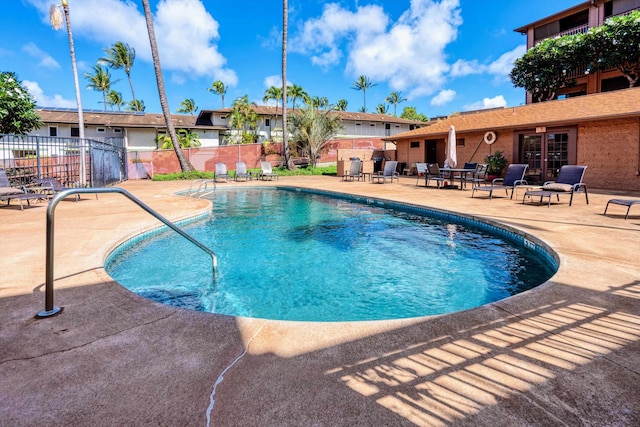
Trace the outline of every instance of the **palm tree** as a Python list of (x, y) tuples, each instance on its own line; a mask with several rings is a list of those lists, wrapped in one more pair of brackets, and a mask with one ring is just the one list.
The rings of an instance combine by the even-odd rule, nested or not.
[(104, 49), (106, 56), (99, 59), (99, 62), (107, 65), (113, 69), (123, 69), (127, 76), (130, 86), (134, 103), (136, 100), (134, 89), (131, 77), (131, 70), (136, 56), (135, 49), (129, 46), (129, 45), (118, 40), (112, 47)]
[[(198, 134), (185, 129), (178, 129), (177, 132), (179, 142), (182, 148), (196, 148), (201, 146)], [(173, 144), (170, 137), (165, 134), (161, 134), (156, 137), (156, 141), (160, 146), (161, 149), (169, 149), (173, 148)]]
[(185, 157), (177, 136), (172, 120), (166, 96), (161, 67), (153, 23), (153, 18), (149, 4), (149, 0), (142, 0), (142, 1), (149, 38), (155, 72), (161, 106), (165, 120), (167, 128), (169, 134), (182, 171), (189, 172), (193, 169)]
[(295, 109), (295, 105), (296, 101), (298, 98), (303, 99), (308, 98), (308, 94), (307, 93), (301, 86), (293, 84), (294, 85), (288, 86), (288, 91), (291, 97), (292, 103), (292, 109)]
[(107, 109), (107, 94), (110, 90), (112, 82), (111, 80), (111, 76), (108, 69), (97, 64), (93, 68), (94, 73), (85, 73), (85, 77), (89, 82), (87, 88), (102, 92), (103, 97), (104, 111), (108, 110)]
[(288, 0), (283, 0), (283, 19), (282, 42), (282, 64), (281, 68), (282, 76), (282, 94), (283, 116), (283, 145), (286, 165), (289, 170), (295, 169), (295, 165), (294, 165), (290, 155), (290, 149), (288, 141), (287, 110), (287, 62), (287, 45), (288, 23)]
[(112, 111), (114, 106), (117, 106), (119, 112), (120, 110), (121, 112), (121, 106), (125, 104), (123, 97), (122, 98), (122, 93), (112, 89), (107, 95), (107, 102), (112, 109)]
[(377, 84), (371, 82), (369, 78), (368, 77), (364, 75), (360, 75), (356, 81), (355, 80), (353, 88), (357, 90), (362, 90), (363, 92), (364, 101), (363, 106), (363, 112), (366, 112), (366, 93), (367, 89), (377, 85)]
[(309, 99), (309, 104), (315, 108), (322, 109), (326, 109), (327, 106), (328, 108), (328, 99), (325, 97), (314, 96)]
[(282, 97), (282, 88), (271, 86), (266, 90), (263, 98), (263, 102), (267, 103), (271, 100), (274, 100), (276, 104), (275, 115), (274, 121), (275, 119), (274, 128), (277, 121), (278, 109), (279, 103)]
[(222, 81), (218, 80), (213, 82), (211, 87), (207, 90), (221, 96), (222, 106), (221, 108), (224, 108), (224, 97), (228, 89)]
[[(74, 44), (67, 0), (63, 0), (61, 5), (63, 10), (67, 31), (71, 60), (72, 70), (74, 81), (79, 123), (79, 139), (85, 139), (84, 128), (84, 121), (77, 67)], [(50, 22), (55, 31), (62, 28), (62, 15), (60, 12), (60, 6), (52, 5), (50, 8)], [(86, 177), (83, 170), (81, 170), (81, 185), (86, 185)], [(81, 169), (84, 169), (84, 164), (82, 161), (86, 156), (81, 156)]]
[(376, 113), (379, 114), (388, 114), (388, 105), (384, 103), (381, 103), (376, 106)]
[(195, 104), (195, 102), (193, 98), (189, 98), (191, 99), (186, 99), (181, 102), (180, 104), (180, 108), (177, 109), (177, 112), (190, 114), (191, 115), (195, 115), (195, 114), (199, 108)]
[(242, 143), (251, 143), (255, 142), (256, 136), (256, 132), (260, 118), (255, 110), (256, 104), (252, 102), (249, 102), (248, 95), (241, 96), (234, 101), (229, 122), (230, 126), (235, 129), (240, 133)]
[(348, 102), (344, 99), (341, 99), (335, 104), (334, 109), (334, 110), (339, 111), (347, 111)]
[(132, 100), (128, 102), (125, 108), (126, 111), (130, 111), (143, 112), (147, 109), (146, 108), (143, 100), (137, 99), (136, 101)]
[(385, 99), (385, 103), (386, 102), (393, 105), (394, 107), (394, 116), (398, 115), (396, 114), (397, 104), (398, 104), (407, 100), (407, 98), (403, 98), (401, 94), (401, 92), (393, 91), (395, 92), (391, 92)]
[(312, 105), (293, 113), (291, 118), (292, 134), (296, 141), (301, 145), (303, 153), (309, 157), (313, 167), (315, 167), (317, 158), (319, 153), (336, 134), (340, 128), (341, 124), (341, 117), (330, 110), (317, 110)]

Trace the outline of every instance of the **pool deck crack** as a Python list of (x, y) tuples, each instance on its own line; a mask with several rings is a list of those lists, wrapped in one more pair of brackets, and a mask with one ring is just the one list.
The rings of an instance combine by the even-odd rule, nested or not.
[(79, 349), (83, 348), (102, 340), (113, 337), (126, 332), (150, 325), (157, 322), (165, 320), (175, 315), (177, 311), (172, 311), (171, 313), (155, 319), (123, 329), (114, 332), (97, 338), (79, 345), (67, 348), (27, 357), (7, 359), (0, 362), (0, 366), (1, 366), (7, 363), (18, 361), (25, 361), (34, 360), (43, 357), (58, 354), (62, 354)]
[(263, 323), (248, 341), (244, 350), (239, 356), (235, 358), (233, 362), (223, 369), (222, 373), (219, 375), (214, 384), (210, 396), (210, 402), (206, 412), (206, 417), (207, 421), (206, 426), (209, 427), (211, 424), (211, 413), (213, 409), (215, 402), (215, 398), (217, 387), (224, 379), (224, 375), (232, 368), (245, 356), (248, 351), (253, 340), (258, 336), (265, 324)]

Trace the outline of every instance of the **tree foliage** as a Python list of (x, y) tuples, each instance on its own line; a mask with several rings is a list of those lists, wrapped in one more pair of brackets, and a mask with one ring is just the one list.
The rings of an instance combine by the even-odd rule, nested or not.
[(177, 112), (182, 113), (190, 114), (191, 115), (195, 115), (195, 114), (199, 108), (198, 105), (197, 107), (193, 98), (189, 98), (182, 101), (181, 100), (180, 106), (177, 110)]
[(117, 106), (118, 111), (121, 111), (121, 107), (125, 102), (122, 96), (122, 93), (112, 89), (107, 95), (107, 102), (109, 106), (113, 109), (114, 106)]
[(131, 111), (144, 112), (146, 109), (145, 105), (143, 100), (139, 99), (129, 101), (126, 105), (125, 110), (127, 111)]
[(118, 41), (113, 46), (104, 49), (105, 57), (99, 59), (99, 63), (105, 64), (114, 69), (123, 69), (127, 75), (134, 103), (136, 100), (135, 93), (131, 77), (131, 70), (136, 57), (135, 49), (124, 42)]
[[(197, 133), (193, 133), (186, 129), (178, 129), (176, 133), (177, 133), (178, 138), (181, 148), (196, 148), (201, 146), (201, 142)], [(156, 137), (156, 141), (160, 146), (161, 149), (174, 149), (173, 144), (170, 136), (166, 134), (161, 134)]]
[(36, 106), (35, 102), (27, 90), (18, 79), (17, 75), (12, 72), (0, 72), (0, 134), (25, 134), (44, 125), (36, 110)]
[(407, 98), (402, 97), (402, 96), (401, 92), (396, 91), (392, 92), (385, 98), (385, 102), (386, 102), (394, 106), (394, 111), (393, 115), (397, 117), (397, 104), (401, 103), (402, 102), (407, 101)]
[(102, 66), (97, 63), (93, 68), (93, 74), (89, 73), (85, 73), (85, 77), (88, 81), (87, 88), (97, 91), (102, 92), (103, 99), (104, 111), (108, 110), (107, 109), (107, 95), (111, 88), (112, 83), (110, 74), (108, 68)]
[(603, 26), (591, 28), (587, 33), (563, 36), (544, 40), (530, 49), (520, 58), (515, 61), (510, 77), (515, 87), (523, 87), (538, 101), (554, 100), (559, 89), (572, 85), (576, 77), (574, 71), (584, 67), (586, 74), (601, 69), (618, 68), (627, 79), (630, 87), (636, 86), (640, 72), (640, 11), (634, 11), (627, 15), (616, 16), (608, 19)]
[(421, 121), (425, 122), (429, 121), (429, 119), (426, 115), (417, 112), (416, 108), (411, 106), (408, 106), (403, 109), (403, 111), (400, 116), (401, 118), (409, 120)]
[(248, 100), (248, 95), (241, 96), (234, 101), (230, 115), (229, 125), (236, 131), (236, 135), (239, 135), (239, 143), (255, 143), (257, 140), (257, 135), (256, 133), (260, 118), (254, 108), (256, 105)]
[(221, 96), (222, 107), (220, 108), (224, 108), (224, 98), (228, 88), (225, 85), (222, 81), (218, 80), (217, 80), (212, 83), (212, 86), (207, 90)]
[(362, 112), (366, 112), (366, 91), (371, 88), (378, 84), (372, 82), (366, 75), (360, 75), (354, 83), (352, 88), (357, 90), (361, 90), (363, 93), (363, 103)]
[(640, 75), (640, 11), (636, 10), (627, 15), (616, 16), (608, 19), (603, 26), (590, 29), (584, 40), (586, 56), (591, 62), (588, 69), (600, 69), (617, 68), (627, 79), (630, 87), (636, 86)]
[(287, 93), (292, 102), (292, 109), (295, 109), (296, 101), (298, 98), (303, 100), (308, 99), (309, 95), (301, 86), (294, 84), (287, 87)]
[(384, 103), (381, 103), (377, 105), (375, 110), (377, 114), (388, 114), (388, 105)]
[(345, 99), (341, 99), (334, 105), (333, 109), (337, 111), (347, 111), (348, 101)]
[(317, 158), (320, 152), (325, 146), (329, 140), (335, 136), (341, 127), (341, 117), (330, 110), (318, 110), (310, 106), (308, 106), (292, 114), (289, 120), (290, 130), (292, 137), (292, 141), (295, 141), (301, 149), (303, 155), (308, 156), (313, 167), (315, 167)]

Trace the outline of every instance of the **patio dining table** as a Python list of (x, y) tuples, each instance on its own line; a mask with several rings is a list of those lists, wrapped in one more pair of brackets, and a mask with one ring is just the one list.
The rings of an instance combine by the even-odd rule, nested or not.
[(446, 172), (453, 185), (455, 180), (457, 178), (461, 179), (460, 180), (460, 185), (459, 189), (462, 190), (463, 185), (465, 177), (469, 174), (473, 174), (477, 169), (455, 168), (442, 168), (440, 170), (443, 175), (443, 177)]

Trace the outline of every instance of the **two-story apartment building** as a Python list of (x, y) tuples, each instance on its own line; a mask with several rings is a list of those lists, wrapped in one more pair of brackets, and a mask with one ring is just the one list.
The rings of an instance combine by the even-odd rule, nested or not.
[[(421, 122), (399, 118), (391, 115), (338, 111), (334, 111), (330, 113), (340, 116), (342, 120), (342, 127), (336, 139), (367, 137), (379, 139), (411, 130), (426, 124)], [(282, 141), (282, 108), (277, 108), (273, 106), (255, 106), (254, 109), (260, 118), (256, 132), (259, 142), (270, 140)], [(202, 110), (196, 121), (196, 125), (225, 127), (229, 135), (232, 131), (229, 121), (232, 108), (213, 110)], [(287, 109), (288, 116), (294, 113), (294, 109)]]
[[(101, 141), (108, 141), (115, 138), (123, 139), (125, 147), (130, 151), (144, 151), (158, 149), (158, 144), (156, 139), (159, 135), (166, 134), (166, 127), (164, 116), (158, 113), (130, 112), (111, 112), (91, 110), (85, 110), (83, 114), (86, 138)], [(76, 109), (41, 108), (37, 110), (44, 124), (42, 127), (29, 133), (33, 136), (62, 137), (79, 137), (78, 113)], [(212, 126), (196, 124), (197, 116), (183, 115), (172, 115), (172, 120), (176, 129), (185, 129), (198, 134), (203, 147), (219, 146), (219, 134), (227, 128), (220, 126)]]
[[(531, 48), (544, 39), (566, 35), (581, 33), (585, 33), (591, 28), (603, 25), (606, 19), (614, 16), (626, 14), (634, 10), (640, 9), (640, 0), (591, 0), (580, 3), (573, 7), (528, 24), (514, 30), (527, 36), (527, 49)], [(570, 77), (575, 78), (575, 85), (565, 87), (558, 91), (557, 98), (563, 98), (622, 89), (630, 87), (627, 80), (617, 69), (600, 70), (593, 73), (585, 74), (585, 69), (578, 69), (570, 72)], [(533, 101), (531, 94), (527, 93), (526, 103), (530, 105)]]
[[(142, 151), (158, 149), (157, 137), (166, 133), (166, 126), (163, 115), (158, 113), (122, 112), (110, 112), (90, 110), (84, 112), (85, 137), (96, 140), (105, 141), (115, 138), (123, 139), (125, 147), (130, 151)], [(367, 138), (378, 139), (415, 129), (424, 123), (386, 115), (335, 111), (330, 114), (338, 114), (342, 119), (342, 129), (336, 138)], [(231, 108), (216, 110), (202, 110), (198, 116), (182, 115), (171, 115), (175, 129), (183, 129), (198, 134), (202, 147), (213, 147), (230, 143), (228, 137), (232, 132), (229, 120)], [(43, 108), (37, 110), (44, 124), (41, 128), (30, 132), (32, 136), (79, 137), (78, 115), (76, 109), (51, 109)], [(259, 142), (282, 140), (282, 109), (268, 106), (256, 106), (255, 109), (259, 116), (257, 133)], [(292, 114), (293, 110), (288, 110), (288, 114)]]

